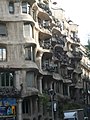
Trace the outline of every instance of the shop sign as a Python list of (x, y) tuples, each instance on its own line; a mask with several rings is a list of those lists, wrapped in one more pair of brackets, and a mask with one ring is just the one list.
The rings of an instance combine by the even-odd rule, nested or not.
[(14, 98), (0, 98), (0, 118), (3, 117), (11, 117), (16, 115), (16, 99)]

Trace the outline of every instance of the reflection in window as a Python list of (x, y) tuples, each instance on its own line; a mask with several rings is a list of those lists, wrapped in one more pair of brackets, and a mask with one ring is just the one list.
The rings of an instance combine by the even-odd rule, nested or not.
[(0, 61), (6, 61), (6, 48), (0, 48)]
[(8, 87), (13, 86), (14, 76), (14, 72), (0, 72), (0, 86), (10, 86)]
[(13, 14), (14, 12), (14, 4), (11, 0), (11, 2), (9, 2), (9, 13)]

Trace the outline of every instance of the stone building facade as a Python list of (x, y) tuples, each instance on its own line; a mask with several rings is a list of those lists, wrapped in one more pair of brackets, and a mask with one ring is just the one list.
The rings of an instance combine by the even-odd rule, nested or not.
[[(83, 104), (83, 97), (82, 93), (83, 87), (81, 73), (82, 75), (81, 65), (82, 53), (80, 50), (80, 41), (78, 37), (78, 25), (74, 24), (71, 20), (66, 20), (63, 9), (51, 9), (50, 5), (50, 1), (46, 0), (14, 0), (0, 0), (0, 110), (0, 119), (4, 120), (53, 120), (54, 117), (55, 120), (59, 120), (63, 118), (63, 106), (67, 101), (71, 103), (78, 103)], [(55, 16), (56, 12), (58, 12), (59, 16)], [(8, 111), (9, 108), (9, 113)]]

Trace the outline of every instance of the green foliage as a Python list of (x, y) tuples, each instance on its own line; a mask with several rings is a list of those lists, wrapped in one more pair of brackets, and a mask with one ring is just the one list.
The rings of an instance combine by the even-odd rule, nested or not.
[(59, 102), (58, 105), (58, 112), (59, 118), (63, 119), (64, 118), (63, 109), (63, 104)]
[(65, 105), (64, 103), (63, 110), (69, 110), (74, 109), (78, 109), (82, 108), (82, 105), (81, 105), (77, 103), (66, 103)]
[(41, 101), (44, 105), (47, 105), (49, 101), (49, 97), (48, 94), (44, 93), (42, 93), (39, 97)]

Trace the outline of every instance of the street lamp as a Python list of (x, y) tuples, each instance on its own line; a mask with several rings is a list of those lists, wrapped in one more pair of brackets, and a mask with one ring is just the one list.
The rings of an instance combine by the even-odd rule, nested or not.
[(55, 94), (54, 90), (52, 89), (50, 89), (49, 92), (51, 100), (52, 113), (52, 120), (54, 120), (54, 103), (53, 98)]

